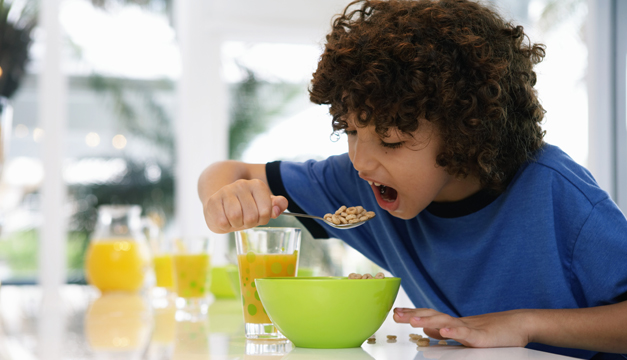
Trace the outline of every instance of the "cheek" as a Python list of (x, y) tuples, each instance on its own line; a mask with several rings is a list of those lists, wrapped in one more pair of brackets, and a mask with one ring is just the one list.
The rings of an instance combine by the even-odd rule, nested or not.
[(348, 154), (351, 161), (352, 163), (354, 159), (354, 140), (350, 140), (352, 139), (349, 137), (348, 142)]

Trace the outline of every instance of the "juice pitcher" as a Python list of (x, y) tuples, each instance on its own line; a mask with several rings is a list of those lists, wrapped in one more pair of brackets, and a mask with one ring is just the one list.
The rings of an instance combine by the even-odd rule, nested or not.
[(122, 291), (137, 292), (143, 287), (150, 264), (150, 256), (146, 240), (142, 230), (141, 217), (141, 207), (137, 205), (104, 205), (99, 207), (97, 225), (92, 235), (86, 257), (85, 265), (87, 279), (90, 284), (98, 288), (101, 292)]

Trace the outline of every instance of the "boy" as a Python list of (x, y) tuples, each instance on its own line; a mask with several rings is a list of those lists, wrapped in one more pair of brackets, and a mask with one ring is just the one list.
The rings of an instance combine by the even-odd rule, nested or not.
[(199, 178), (199, 193), (209, 228), (218, 234), (264, 225), (285, 210), (321, 215), (343, 206), (361, 205), (377, 213), (377, 217), (355, 230), (336, 230), (315, 221), (301, 220), (316, 238), (340, 238), (401, 280), (416, 309), (394, 309), (394, 321), (423, 328), (426, 334), (437, 339), (450, 338), (472, 347), (522, 346), (585, 358), (620, 358), (627, 350), (627, 219), (587, 171), (559, 149), (544, 143), (540, 125), (544, 112), (536, 95), (534, 65), (544, 58), (544, 46), (529, 43), (521, 26), (512, 26), (487, 7), (467, 0), (372, 1), (362, 0), (351, 4), (335, 21), (309, 90), (313, 103), (330, 105), (333, 129), (348, 134), (348, 153), (319, 161), (255, 164), (227, 161), (210, 165)]

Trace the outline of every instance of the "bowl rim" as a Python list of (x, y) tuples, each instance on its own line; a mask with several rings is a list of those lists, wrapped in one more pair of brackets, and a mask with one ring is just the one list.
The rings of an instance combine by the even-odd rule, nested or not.
[(374, 280), (378, 281), (385, 280), (391, 281), (389, 280), (402, 280), (398, 277), (386, 277), (382, 279), (349, 279), (348, 277), (332, 276), (320, 276), (316, 277), (312, 276), (313, 277), (272, 277), (258, 278), (254, 280), (273, 281), (326, 281), (349, 280)]

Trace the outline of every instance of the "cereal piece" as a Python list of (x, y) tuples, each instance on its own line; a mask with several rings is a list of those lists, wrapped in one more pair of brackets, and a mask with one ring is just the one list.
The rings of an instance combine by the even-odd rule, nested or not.
[(328, 221), (331, 221), (333, 214), (327, 213), (329, 214), (325, 214), (323, 218)]
[(339, 225), (341, 223), (340, 218), (338, 215), (333, 215), (332, 217), (332, 221), (335, 225)]
[(361, 222), (357, 219), (352, 219), (347, 221), (349, 222), (347, 223), (352, 224), (358, 223)]
[(361, 279), (362, 277), (362, 275), (355, 273), (350, 273), (348, 276), (349, 279)]
[(355, 214), (361, 214), (365, 209), (361, 206), (356, 206), (355, 209)]
[(373, 279), (373, 276), (371, 274), (367, 273), (363, 275), (362, 278), (363, 279)]
[(348, 207), (345, 212), (349, 215), (354, 215), (356, 212), (356, 208), (354, 207)]
[(430, 344), (430, 340), (427, 338), (420, 338), (422, 339), (418, 339), (418, 346), (423, 347), (429, 346)]
[(363, 216), (359, 218), (359, 221), (365, 221), (369, 219), (369, 217), (365, 216)]
[(448, 345), (448, 342), (445, 340), (441, 340), (437, 343), (440, 345)]
[(410, 339), (415, 340), (421, 339), (422, 337), (423, 336), (419, 334), (415, 334), (411, 333), (413, 334), (409, 334)]
[(343, 217), (346, 217), (348, 214), (346, 212), (342, 212), (340, 215)]
[(357, 219), (357, 216), (353, 214), (348, 215), (346, 216), (346, 220), (350, 220)]
[(339, 218), (341, 223), (343, 224), (347, 224), (349, 222), (345, 219), (347, 218), (341, 217)]
[(372, 344), (376, 343), (376, 339), (374, 338), (369, 338), (367, 341), (368, 344)]
[(379, 273), (375, 274), (374, 278), (377, 279), (384, 279), (385, 277), (385, 275), (381, 272), (377, 272)]
[(390, 340), (396, 340), (397, 336), (395, 335), (387, 335), (387, 338)]
[(334, 213), (337, 215), (338, 215), (345, 211), (347, 207), (343, 205)]
[(376, 215), (374, 211), (368, 211), (367, 213), (366, 211), (366, 216), (369, 218), (374, 218)]

